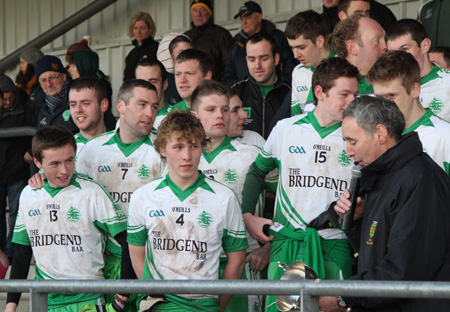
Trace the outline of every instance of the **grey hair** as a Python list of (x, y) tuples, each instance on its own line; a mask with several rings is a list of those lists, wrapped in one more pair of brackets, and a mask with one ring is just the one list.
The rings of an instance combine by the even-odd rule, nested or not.
[(388, 133), (396, 142), (400, 140), (405, 127), (405, 120), (402, 113), (394, 102), (379, 96), (374, 97), (370, 96), (361, 96), (352, 101), (344, 111), (343, 114), (343, 119), (347, 117), (353, 117), (358, 125), (365, 130), (366, 134), (371, 137), (376, 130), (377, 125), (382, 124), (386, 127)]

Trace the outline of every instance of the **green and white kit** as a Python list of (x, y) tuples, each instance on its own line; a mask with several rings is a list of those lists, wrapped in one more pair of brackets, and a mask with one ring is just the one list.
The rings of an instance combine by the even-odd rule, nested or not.
[[(103, 254), (105, 249), (107, 233), (113, 236), (126, 230), (126, 217), (101, 185), (89, 179), (81, 177), (74, 173), (69, 185), (63, 188), (52, 188), (47, 182), (41, 189), (32, 189), (29, 185), (25, 188), (20, 197), (20, 207), (14, 231), (13, 243), (31, 246), (36, 262), (36, 279), (103, 279), (103, 271), (104, 263)], [(97, 298), (102, 294), (49, 294), (49, 306), (54, 307)]]
[(450, 122), (450, 72), (440, 67), (434, 66), (432, 70), (428, 74), (421, 78), (421, 90), (419, 99), (421, 103), (424, 108), (429, 108), (438, 116)]
[[(128, 220), (128, 242), (134, 245), (146, 247), (145, 264), (143, 274), (143, 279), (167, 280), (174, 279), (186, 279), (215, 280), (219, 278), (219, 260), (222, 249), (227, 253), (242, 250), (248, 247), (245, 228), (239, 203), (236, 194), (229, 188), (200, 174), (196, 181), (183, 191), (167, 176), (156, 180), (138, 189), (134, 194), (130, 204)], [(168, 301), (187, 306), (198, 305), (200, 310), (203, 302), (208, 305), (213, 301), (217, 311), (218, 305), (217, 296), (192, 294), (193, 295), (165, 295)]]

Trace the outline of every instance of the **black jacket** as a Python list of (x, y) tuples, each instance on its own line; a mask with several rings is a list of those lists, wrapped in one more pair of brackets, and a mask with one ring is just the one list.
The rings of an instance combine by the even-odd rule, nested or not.
[[(385, 5), (378, 2), (374, 0), (370, 0), (370, 17), (374, 19), (382, 26), (385, 31), (387, 31), (391, 25), (397, 21), (397, 19), (391, 10)], [(331, 8), (327, 8), (323, 6), (323, 11), (322, 16), (325, 20), (327, 25), (327, 33), (331, 33), (333, 30), (336, 24), (340, 21), (338, 15), (337, 6)]]
[[(31, 152), (31, 142), (32, 136), (22, 137), (0, 138), (0, 184), (11, 184), (23, 180), (27, 180), (29, 177), (29, 164), (24, 161), (24, 156), (26, 151)], [(19, 93), (17, 96), (17, 103), (13, 110), (1, 112), (0, 121), (0, 129), (8, 128), (29, 126), (36, 127), (37, 114), (36, 109), (32, 107), (30, 102)]]
[(125, 81), (135, 78), (135, 69), (138, 62), (142, 59), (146, 58), (150, 58), (157, 59), (157, 52), (159, 43), (153, 39), (150, 35), (147, 39), (143, 40), (142, 45), (139, 46), (136, 39), (132, 41), (132, 42), (135, 47), (129, 53), (126, 57), (125, 60), (124, 78), (122, 79)]
[(251, 76), (249, 76), (233, 85), (232, 88), (236, 91), (242, 102), (242, 106), (249, 116), (244, 125), (244, 130), (251, 130), (257, 132), (266, 139), (267, 139), (272, 129), (270, 127), (270, 122), (281, 105), (285, 97), (290, 92), (290, 86), (286, 84), (278, 71), (277, 72), (278, 78), (273, 89), (268, 92), (265, 98), (264, 97), (261, 88), (254, 80)]
[[(225, 70), (224, 81), (227, 85), (231, 85), (236, 82), (242, 79), (249, 74), (246, 61), (246, 43), (248, 36), (241, 29), (234, 37), (234, 43), (231, 48), (228, 58), (228, 62)], [(283, 79), (288, 83), (290, 83), (292, 76), (292, 71), (298, 62), (294, 57), (291, 49), (283, 32), (276, 28), (276, 26), (270, 21), (263, 19), (262, 22), (261, 32), (269, 34), (273, 37), (277, 44), (280, 55), (280, 63), (278, 67), (281, 71), (282, 68)]]
[[(363, 169), (362, 183), (366, 190), (366, 206), (360, 227), (356, 227), (348, 237), (355, 239), (355, 234), (359, 234), (359, 247), (358, 274), (350, 279), (363, 280), (420, 281), (450, 281), (450, 210), (448, 206), (450, 202), (450, 177), (424, 152), (417, 133), (413, 132), (406, 135), (393, 147), (384, 153), (375, 161)], [(447, 311), (450, 306), (450, 300), (375, 298), (343, 298), (348, 305), (360, 307), (351, 311), (409, 311), (414, 312)]]
[(213, 64), (213, 79), (218, 81), (222, 80), (228, 57), (229, 49), (233, 43), (233, 39), (229, 31), (222, 27), (213, 23), (211, 18), (205, 25), (198, 27), (194, 26), (191, 22), (191, 29), (184, 33), (191, 39), (195, 48), (204, 51), (210, 58)]

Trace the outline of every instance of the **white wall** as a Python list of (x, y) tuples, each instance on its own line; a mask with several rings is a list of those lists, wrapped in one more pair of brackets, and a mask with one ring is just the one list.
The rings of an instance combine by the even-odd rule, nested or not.
[[(100, 55), (100, 67), (104, 73), (110, 76), (114, 91), (113, 100), (121, 83), (125, 57), (132, 47), (131, 40), (128, 36), (128, 24), (131, 17), (136, 11), (146, 11), (152, 15), (157, 26), (156, 40), (158, 40), (165, 34), (172, 32), (182, 32), (188, 29), (190, 21), (189, 8), (190, 0), (120, 0), (42, 48), (43, 53), (60, 56), (65, 65), (64, 57), (67, 47), (87, 36), (91, 36), (92, 48)], [(0, 59), (7, 55), (73, 14), (94, 0), (0, 0)], [(257, 0), (263, 10), (264, 17), (276, 23), (280, 29), (284, 30), (287, 20), (297, 12), (310, 8), (321, 12), (322, 0)], [(215, 22), (230, 30), (233, 35), (239, 30), (240, 25), (239, 20), (234, 20), (233, 17), (244, 0), (234, 0), (224, 1), (215, 0), (214, 13)], [(398, 19), (403, 18), (416, 18), (419, 7), (426, 0), (377, 0), (389, 6)], [(8, 71), (7, 73), (12, 79), (17, 74), (18, 67)]]

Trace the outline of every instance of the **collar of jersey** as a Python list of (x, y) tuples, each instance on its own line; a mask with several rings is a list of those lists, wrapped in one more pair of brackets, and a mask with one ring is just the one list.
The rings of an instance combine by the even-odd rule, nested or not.
[(434, 125), (430, 118), (435, 115), (432, 111), (431, 109), (427, 109), (425, 113), (412, 125), (409, 128), (404, 130), (402, 134), (403, 135), (404, 135), (411, 132), (415, 130), (420, 126), (422, 125), (425, 126), (429, 126), (434, 127)]
[(169, 108), (172, 106), (167, 102), (165, 102), (165, 103), (157, 112), (156, 116), (166, 115), (169, 111)]
[(187, 198), (198, 188), (202, 188), (213, 193), (215, 193), (212, 189), (205, 181), (205, 175), (199, 171), (199, 175), (195, 182), (189, 186), (189, 187), (184, 190), (181, 190), (170, 178), (168, 174), (163, 181), (157, 186), (155, 190), (157, 190), (168, 186), (181, 202), (182, 202)]
[(81, 143), (86, 144), (89, 140), (82, 135), (80, 131), (77, 135), (76, 140), (77, 143)]
[[(45, 178), (43, 187), (49, 194), (53, 199), (61, 190), (62, 190), (67, 187), (60, 187), (54, 188), (49, 185), (47, 178)], [(78, 175), (75, 171), (68, 185), (72, 185), (80, 189), (81, 189), (81, 185), (76, 181), (76, 179)]]
[(359, 77), (358, 86), (358, 90), (359, 94), (367, 94), (374, 93), (373, 88), (371, 85), (368, 85), (364, 75), (362, 75)]
[(147, 144), (151, 146), (153, 146), (153, 145), (149, 137), (150, 136), (144, 136), (135, 142), (126, 144), (122, 142), (119, 136), (120, 127), (111, 138), (106, 142), (102, 145), (110, 145), (117, 144), (118, 147), (127, 158), (130, 155), (136, 150), (143, 144)]
[(231, 143), (231, 138), (227, 136), (226, 136), (223, 142), (212, 151), (209, 153), (208, 153), (205, 151), (202, 152), (203, 156), (208, 163), (211, 163), (215, 158), (218, 155), (223, 151), (229, 149), (227, 150), (233, 151), (237, 151)]
[(422, 85), (428, 82), (437, 78), (441, 78), (439, 74), (439, 72), (441, 69), (440, 67), (436, 66), (434, 66), (430, 72), (428, 74), (421, 78), (421, 80), (420, 84)]
[(331, 125), (327, 127), (321, 127), (314, 114), (314, 110), (310, 112), (307, 115), (296, 122), (295, 121), (294, 125), (308, 124), (308, 123), (312, 125), (314, 129), (315, 129), (322, 139), (324, 138), (335, 131), (341, 127), (341, 122)]

